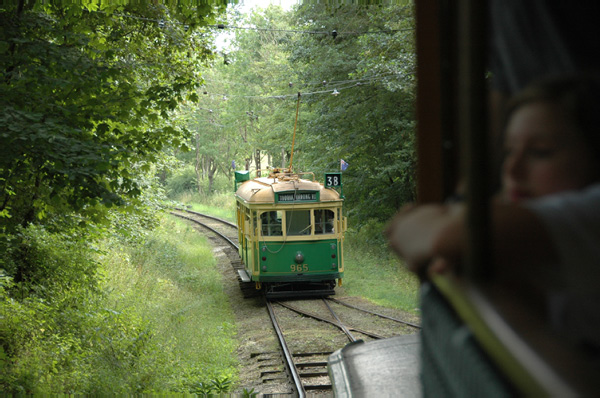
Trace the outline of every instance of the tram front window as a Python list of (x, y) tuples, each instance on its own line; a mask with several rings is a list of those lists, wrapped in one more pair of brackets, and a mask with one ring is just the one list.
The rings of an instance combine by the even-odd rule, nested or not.
[(315, 218), (315, 234), (327, 234), (334, 233), (334, 212), (330, 210), (319, 209), (314, 210)]
[(261, 234), (264, 236), (282, 236), (282, 212), (278, 211), (271, 211), (267, 212), (263, 212), (261, 215)]
[(295, 210), (293, 211), (286, 211), (286, 229), (287, 235), (311, 235), (311, 223), (310, 210)]

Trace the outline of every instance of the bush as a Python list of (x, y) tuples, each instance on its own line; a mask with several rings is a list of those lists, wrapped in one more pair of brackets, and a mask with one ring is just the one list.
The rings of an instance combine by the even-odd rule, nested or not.
[(32, 393), (46, 391), (56, 391), (54, 387), (59, 386), (61, 392), (78, 391), (81, 387), (78, 377), (73, 377), (72, 373), (85, 373), (85, 366), (80, 362), (83, 357), (82, 347), (86, 345), (86, 332), (92, 329), (89, 324), (90, 318), (82, 317), (91, 298), (98, 290), (97, 263), (91, 260), (92, 250), (86, 243), (72, 235), (51, 233), (38, 226), (30, 226), (11, 238), (14, 245), (5, 259), (0, 296), (0, 315), (3, 321), (0, 330), (1, 351), (5, 358), (3, 371), (0, 377), (0, 389), (5, 392)]
[(183, 168), (175, 172), (166, 179), (166, 186), (167, 196), (172, 199), (181, 200), (182, 197), (187, 197), (192, 196), (209, 197), (216, 194), (229, 193), (234, 192), (233, 178), (220, 173), (216, 173), (210, 193), (209, 190), (209, 182), (208, 178), (203, 179), (198, 183), (194, 167), (190, 165)]
[(177, 171), (171, 176), (167, 179), (166, 186), (167, 196), (171, 198), (175, 198), (180, 195), (190, 192), (198, 192), (199, 187), (198, 186), (196, 174), (193, 166), (190, 165)]
[[(233, 177), (229, 177), (221, 173), (217, 173), (214, 179), (211, 195), (213, 194), (234, 193), (234, 182)], [(208, 179), (203, 182), (204, 189), (205, 187), (204, 192), (207, 192), (208, 186)]]
[(15, 282), (12, 286), (13, 294), (23, 298), (32, 295), (42, 300), (49, 301), (54, 301), (65, 292), (71, 292), (76, 295), (86, 296), (96, 290), (98, 265), (93, 259), (95, 252), (93, 246), (84, 239), (79, 232), (75, 231), (58, 233), (51, 233), (42, 226), (31, 225), (26, 228), (21, 228), (17, 234), (9, 236), (6, 240), (10, 243), (5, 257), (1, 265), (4, 269), (5, 275)]
[(382, 232), (385, 228), (386, 223), (375, 219), (367, 219), (362, 224), (356, 226), (350, 225), (347, 236), (350, 241), (352, 241), (352, 246), (356, 245), (363, 246), (364, 249), (374, 250), (376, 251), (381, 250), (385, 251), (387, 244), (386, 240)]

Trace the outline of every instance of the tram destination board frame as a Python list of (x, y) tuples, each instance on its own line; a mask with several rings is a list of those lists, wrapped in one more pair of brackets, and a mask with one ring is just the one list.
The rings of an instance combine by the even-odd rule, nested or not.
[(318, 191), (284, 191), (276, 193), (275, 200), (276, 203), (285, 203), (308, 202), (319, 202), (320, 199), (320, 195)]

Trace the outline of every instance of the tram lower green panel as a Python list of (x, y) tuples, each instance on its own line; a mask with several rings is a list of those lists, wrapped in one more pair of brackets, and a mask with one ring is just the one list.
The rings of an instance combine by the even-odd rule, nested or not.
[(254, 260), (258, 267), (258, 273), (252, 272), (252, 280), (261, 282), (304, 281), (331, 280), (341, 278), (344, 273), (339, 271), (342, 267), (340, 246), (335, 239), (327, 240), (299, 242), (259, 242), (257, 251)]

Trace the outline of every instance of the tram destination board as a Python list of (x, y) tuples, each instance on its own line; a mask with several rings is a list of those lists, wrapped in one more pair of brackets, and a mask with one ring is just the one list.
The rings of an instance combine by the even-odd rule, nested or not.
[(314, 191), (304, 192), (297, 192), (291, 191), (293, 192), (282, 192), (277, 194), (277, 202), (281, 203), (290, 202), (319, 202), (319, 197), (318, 192)]

